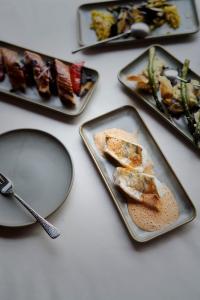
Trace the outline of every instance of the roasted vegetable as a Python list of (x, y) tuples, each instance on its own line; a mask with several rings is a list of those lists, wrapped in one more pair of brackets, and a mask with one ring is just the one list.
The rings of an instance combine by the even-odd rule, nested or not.
[(152, 90), (152, 94), (156, 103), (156, 105), (160, 111), (162, 111), (167, 117), (171, 119), (167, 110), (164, 104), (160, 98), (158, 94), (158, 88), (159, 88), (156, 82), (155, 77), (154, 63), (155, 55), (155, 48), (153, 47), (151, 47), (149, 51), (148, 69), (148, 73), (149, 83)]
[[(181, 95), (182, 103), (184, 110), (185, 115), (187, 122), (189, 131), (193, 134), (195, 129), (195, 122), (194, 115), (190, 112), (188, 104), (189, 100), (188, 102), (187, 84), (183, 81), (181, 81)], [(184, 62), (181, 73), (181, 77), (185, 80), (187, 79), (187, 76), (189, 68), (190, 61), (187, 58)]]

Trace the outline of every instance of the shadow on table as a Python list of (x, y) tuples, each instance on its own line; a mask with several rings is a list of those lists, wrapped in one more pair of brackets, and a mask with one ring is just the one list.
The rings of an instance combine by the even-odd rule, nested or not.
[[(17, 106), (23, 109), (34, 112), (34, 113), (53, 119), (57, 121), (60, 121), (64, 123), (72, 124), (72, 125), (76, 124), (80, 122), (80, 118), (85, 112), (90, 104), (90, 101), (87, 105), (81, 114), (76, 116), (70, 116), (64, 115), (56, 111), (52, 111), (47, 108), (43, 106), (38, 106), (33, 103), (26, 101), (28, 102), (20, 102), (19, 99), (17, 99), (14, 97), (7, 95), (2, 94), (4, 93), (0, 93), (1, 100), (0, 101)], [(95, 88), (91, 97), (95, 97), (95, 94), (96, 90)]]
[(174, 37), (166, 36), (163, 38), (158, 38), (153, 41), (147, 40), (137, 40), (137, 43), (133, 43), (130, 41), (124, 42), (123, 44), (117, 43), (112, 45), (110, 44), (106, 44), (89, 49), (84, 50), (83, 53), (90, 56), (93, 55), (97, 55), (103, 53), (119, 51), (123, 51), (140, 48), (148, 47), (153, 44), (159, 44), (164, 46), (176, 43), (176, 45), (178, 44), (185, 43), (187, 39), (187, 43), (191, 43), (197, 38), (197, 34), (193, 34), (195, 35), (185, 36), (178, 36)]

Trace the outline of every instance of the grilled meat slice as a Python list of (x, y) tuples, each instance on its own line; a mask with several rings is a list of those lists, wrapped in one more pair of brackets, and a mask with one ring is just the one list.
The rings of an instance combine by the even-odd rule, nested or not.
[(3, 63), (7, 72), (11, 83), (14, 90), (22, 90), (24, 91), (26, 86), (24, 73), (23, 70), (23, 65), (20, 63), (18, 53), (12, 50), (5, 48), (1, 48), (1, 51), (3, 59)]
[(61, 100), (65, 103), (70, 104), (68, 103), (75, 104), (75, 99), (73, 91), (72, 84), (70, 76), (70, 67), (62, 62), (56, 59), (55, 60), (56, 79), (58, 94)]
[(5, 71), (4, 73), (5, 69), (4, 71), (3, 57), (2, 52), (0, 47), (0, 81), (3, 81), (5, 77)]
[(24, 55), (25, 63), (28, 69), (32, 68), (33, 72), (33, 77), (35, 81), (37, 88), (40, 94), (46, 97), (49, 97), (51, 93), (50, 92), (50, 81), (51, 77), (49, 67), (47, 67), (41, 56), (35, 53), (29, 51), (25, 51)]

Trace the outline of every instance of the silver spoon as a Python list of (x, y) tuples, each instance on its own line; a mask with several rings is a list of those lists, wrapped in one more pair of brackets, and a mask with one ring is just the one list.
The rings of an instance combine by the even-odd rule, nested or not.
[(146, 23), (139, 22), (131, 25), (130, 29), (125, 32), (110, 38), (105, 39), (96, 43), (81, 47), (71, 52), (74, 53), (87, 49), (100, 45), (104, 44), (111, 41), (116, 40), (123, 37), (130, 35), (136, 38), (143, 38), (147, 36), (150, 32), (150, 28), (149, 27)]
[[(190, 80), (186, 80), (182, 78), (178, 75), (178, 71), (174, 69), (166, 69), (163, 71), (163, 75), (169, 79), (169, 80), (173, 80), (177, 79), (181, 81), (186, 83), (190, 83)], [(200, 88), (200, 84), (192, 83), (193, 86), (198, 87)]]

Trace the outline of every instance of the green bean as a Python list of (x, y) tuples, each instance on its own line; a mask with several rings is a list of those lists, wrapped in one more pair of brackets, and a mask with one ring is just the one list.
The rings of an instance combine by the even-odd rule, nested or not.
[[(193, 134), (195, 130), (195, 121), (194, 117), (191, 113), (189, 109), (188, 102), (187, 85), (185, 82), (181, 81), (181, 96), (182, 104), (184, 111), (188, 126), (190, 132)], [(187, 76), (189, 68), (190, 61), (187, 59), (185, 59), (182, 69), (181, 73), (181, 77), (186, 80), (187, 80)]]
[(149, 83), (152, 90), (152, 94), (156, 103), (157, 108), (161, 111), (172, 121), (172, 120), (162, 100), (160, 101), (158, 94), (158, 86), (156, 82), (155, 75), (154, 63), (155, 57), (155, 47), (151, 47), (149, 50), (148, 70), (148, 73)]

